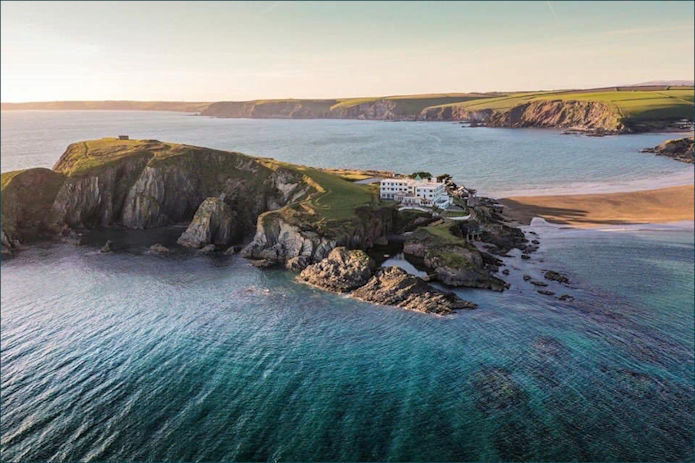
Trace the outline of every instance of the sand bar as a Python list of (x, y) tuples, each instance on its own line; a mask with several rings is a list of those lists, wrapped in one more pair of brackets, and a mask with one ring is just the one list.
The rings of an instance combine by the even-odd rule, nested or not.
[(529, 224), (533, 217), (541, 217), (549, 222), (583, 228), (593, 228), (607, 225), (630, 224), (663, 223), (694, 220), (694, 189), (692, 184), (658, 189), (616, 193), (538, 196), (519, 196), (500, 199), (505, 208), (505, 215), (524, 224)]

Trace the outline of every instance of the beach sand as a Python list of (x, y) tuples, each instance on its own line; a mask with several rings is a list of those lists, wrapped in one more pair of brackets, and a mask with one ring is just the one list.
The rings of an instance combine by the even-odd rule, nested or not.
[(694, 216), (694, 185), (686, 185), (650, 190), (616, 193), (539, 196), (524, 196), (504, 198), (498, 201), (504, 206), (504, 215), (523, 224), (529, 224), (533, 217), (541, 217), (549, 222), (581, 228), (594, 228), (607, 225), (630, 224), (663, 223), (693, 220)]

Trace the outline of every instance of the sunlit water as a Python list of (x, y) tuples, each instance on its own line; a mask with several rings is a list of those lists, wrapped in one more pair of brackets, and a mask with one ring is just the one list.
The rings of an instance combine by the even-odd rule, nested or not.
[(649, 154), (639, 153), (640, 149), (658, 144), (675, 134), (646, 134), (630, 136), (594, 137), (564, 135), (559, 131), (528, 129), (463, 128), (457, 123), (364, 121), (354, 120), (275, 120), (210, 118), (170, 112), (96, 111), (7, 111), (2, 113), (2, 172), (31, 166), (51, 167), (70, 142), (128, 133), (133, 138), (156, 139), (236, 151), (314, 166), (382, 169), (404, 172), (427, 170), (434, 174), (449, 173), (457, 180), (489, 194), (502, 195), (513, 193), (597, 191), (639, 189), (646, 187), (693, 183), (692, 166)]
[[(512, 256), (506, 260), (511, 288), (503, 294), (463, 289), (458, 294), (479, 304), (478, 310), (437, 317), (363, 303), (295, 283), (290, 272), (257, 270), (239, 257), (157, 257), (144, 253), (147, 243), (139, 234), (131, 250), (99, 255), (95, 246), (41, 245), (1, 263), (1, 415), (2, 461), (55, 461), (386, 460), (583, 460), (588, 461), (691, 460), (693, 452), (693, 230), (570, 231), (535, 226), (543, 246), (528, 262)], [(257, 153), (310, 164), (350, 163), (303, 139), (265, 151), (231, 144), (234, 121), (177, 116), (171, 120), (209, 121), (207, 141), (178, 125), (178, 134), (155, 116), (152, 131), (132, 126), (116, 130), (122, 114), (116, 113), (107, 130)], [(398, 124), (343, 121), (236, 121), (250, 125), (243, 138), (274, 139), (281, 124), (294, 124), (296, 137), (323, 124), (346, 132), (343, 144), (335, 139), (328, 144), (346, 153), (360, 146), (348, 134), (387, 147), (387, 140), (411, 137), (414, 130), (471, 133), (452, 124)], [(552, 282), (548, 289), (576, 297), (567, 304), (541, 294), (521, 277), (526, 274), (541, 280), (544, 268), (565, 271), (573, 279), (569, 288)], [(563, 136), (541, 131), (519, 131), (519, 137), (534, 136), (579, 152), (583, 143), (641, 144), (628, 137), (593, 139)], [(22, 143), (36, 154), (51, 143), (51, 130), (42, 129), (44, 113), (37, 113), (32, 137)], [(73, 140), (104, 135), (83, 119), (84, 129), (69, 115)], [(496, 163), (480, 164), (474, 174), (494, 191)], [(613, 170), (603, 175), (638, 180), (642, 166), (625, 172), (608, 162)], [(11, 168), (54, 162), (47, 153)], [(6, 120), (3, 112), (3, 171), (13, 150), (5, 150)], [(399, 145), (412, 163), (418, 146)], [(584, 173), (596, 168), (594, 159), (579, 168)], [(499, 137), (513, 140), (514, 132), (501, 130)], [(531, 182), (513, 184), (514, 189), (528, 188)], [(49, 126), (59, 125), (54, 114)]]

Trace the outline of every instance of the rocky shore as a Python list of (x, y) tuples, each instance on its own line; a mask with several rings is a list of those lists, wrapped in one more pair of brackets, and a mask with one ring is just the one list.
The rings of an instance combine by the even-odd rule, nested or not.
[[(448, 221), (426, 212), (399, 211), (396, 204), (381, 203), (369, 185), (355, 184), (331, 172), (228, 152), (150, 140), (102, 139), (71, 144), (52, 169), (30, 169), (2, 174), (2, 247), (4, 257), (40, 239), (80, 242), (79, 234), (91, 230), (144, 230), (186, 224), (175, 245), (149, 242), (149, 254), (164, 256), (183, 248), (196, 249), (198, 254), (239, 253), (260, 268), (279, 267), (299, 273), (300, 280), (330, 291), (349, 294), (362, 300), (429, 313), (445, 314), (461, 308), (473, 308), (474, 304), (430, 286), (428, 282), (396, 268), (378, 269), (375, 261), (364, 252), (385, 245), (402, 252), (410, 262), (428, 272), (428, 279), (449, 286), (503, 291), (508, 286), (499, 273), (500, 258), (513, 248), (525, 249), (528, 245), (522, 231), (510, 225), (499, 213), (499, 204), (483, 197), (469, 208), (471, 219), (465, 222)], [(117, 238), (99, 244), (105, 254), (120, 249)]]
[(665, 156), (678, 161), (693, 164), (694, 160), (694, 140), (693, 136), (667, 140), (657, 146), (640, 150), (644, 153), (652, 153), (661, 156)]
[(474, 303), (460, 299), (455, 293), (441, 291), (432, 287), (421, 278), (409, 274), (403, 270), (394, 266), (377, 269), (375, 262), (362, 250), (349, 250), (343, 247), (333, 249), (326, 258), (315, 264), (306, 267), (298, 276), (300, 280), (320, 288), (334, 292), (345, 293), (357, 299), (382, 305), (394, 306), (410, 310), (441, 315), (447, 315), (458, 309), (472, 309), (477, 307)]

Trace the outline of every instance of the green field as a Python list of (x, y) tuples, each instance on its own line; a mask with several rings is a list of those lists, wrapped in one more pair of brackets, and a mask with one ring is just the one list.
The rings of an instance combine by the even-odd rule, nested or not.
[(318, 191), (300, 203), (302, 207), (306, 210), (314, 213), (327, 221), (339, 221), (347, 219), (353, 216), (356, 207), (372, 204), (376, 198), (371, 185), (357, 184), (343, 178), (339, 175), (333, 174), (319, 169), (271, 160), (263, 160), (264, 165), (271, 168), (282, 167), (302, 174), (307, 182)]
[(683, 118), (692, 120), (694, 108), (694, 91), (692, 87), (683, 87), (679, 88), (667, 88), (655, 90), (644, 90), (632, 88), (619, 89), (615, 88), (586, 91), (519, 92), (496, 97), (479, 99), (429, 107), (428, 109), (456, 106), (468, 110), (479, 110), (490, 109), (500, 111), (505, 111), (520, 105), (537, 101), (550, 101), (554, 100), (569, 101), (594, 101), (604, 103), (616, 109), (623, 118), (636, 122), (641, 121), (679, 119)]
[(494, 97), (497, 94), (467, 93), (452, 93), (450, 94), (433, 94), (411, 95), (403, 95), (383, 97), (369, 97), (342, 99), (330, 108), (333, 111), (341, 109), (346, 109), (364, 104), (377, 102), (383, 100), (395, 103), (395, 112), (400, 115), (407, 116), (418, 116), (422, 110), (428, 107), (462, 102), (477, 99)]

